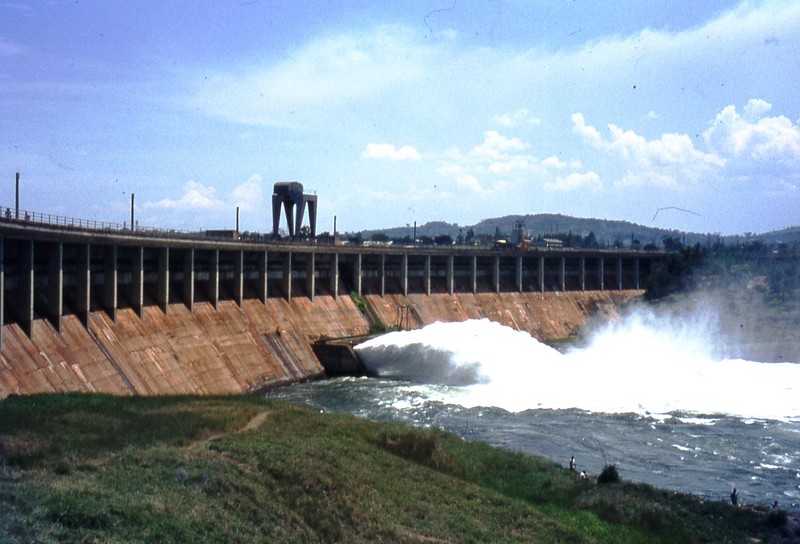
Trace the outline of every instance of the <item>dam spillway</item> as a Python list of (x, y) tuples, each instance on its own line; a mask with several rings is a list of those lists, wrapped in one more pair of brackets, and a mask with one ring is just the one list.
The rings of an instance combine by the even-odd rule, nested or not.
[[(488, 317), (540, 335), (561, 335), (585, 316), (603, 305), (641, 294), (640, 286), (662, 254), (652, 252), (490, 249), (467, 247), (373, 247), (282, 242), (211, 235), (78, 227), (0, 218), (0, 395), (53, 390), (98, 390), (123, 394), (216, 393), (247, 391), (274, 384), (303, 380), (323, 373), (309, 344), (319, 338), (366, 334), (373, 319), (394, 327), (415, 328), (434, 321)], [(349, 294), (357, 292), (367, 308), (359, 307)]]

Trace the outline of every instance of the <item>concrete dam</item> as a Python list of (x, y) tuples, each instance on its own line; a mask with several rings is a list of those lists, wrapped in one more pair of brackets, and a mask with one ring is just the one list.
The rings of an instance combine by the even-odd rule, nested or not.
[(410, 330), (435, 322), (487, 318), (529, 333), (540, 339), (557, 339), (571, 336), (590, 314), (613, 313), (618, 305), (642, 294), (641, 285), (663, 253), (618, 250), (492, 249), (469, 247), (372, 247), (243, 239), (236, 231), (192, 234), (110, 228), (105, 226), (54, 224), (38, 217), (23, 218), (0, 217), (0, 399), (10, 395), (71, 391), (137, 395), (246, 393), (323, 376), (326, 370), (312, 348), (318, 340), (366, 335), (376, 323)]

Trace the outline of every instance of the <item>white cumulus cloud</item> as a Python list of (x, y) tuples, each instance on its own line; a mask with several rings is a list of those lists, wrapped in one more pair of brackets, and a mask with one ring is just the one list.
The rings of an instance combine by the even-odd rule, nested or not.
[(249, 179), (234, 188), (232, 192), (232, 196), (235, 206), (239, 207), (243, 211), (257, 211), (264, 206), (264, 201), (262, 184), (263, 180), (261, 174), (253, 174)]
[(763, 161), (778, 162), (795, 167), (800, 167), (800, 127), (785, 116), (765, 116), (773, 108), (768, 102), (758, 99), (750, 99), (744, 109), (744, 115), (739, 114), (734, 105), (726, 106), (716, 117), (702, 135), (709, 147), (737, 158), (748, 158), (755, 161)]
[(628, 173), (616, 183), (628, 186), (639, 185), (643, 186), (676, 187), (680, 185), (680, 181), (694, 182), (701, 178), (704, 173), (721, 169), (726, 163), (725, 158), (714, 152), (705, 152), (695, 147), (694, 142), (687, 134), (665, 133), (658, 138), (649, 140), (631, 130), (625, 130), (614, 124), (607, 124), (608, 136), (604, 137), (595, 127), (587, 124), (581, 113), (576, 113), (571, 116), (574, 132), (582, 136), (585, 143), (594, 148), (612, 155), (623, 168), (627, 169)]
[(452, 179), (455, 184), (461, 189), (466, 189), (479, 194), (485, 194), (487, 192), (476, 177), (468, 172), (460, 165), (452, 163), (442, 164), (437, 170), (437, 173), (443, 177)]
[(508, 138), (497, 132), (492, 130), (484, 132), (484, 142), (473, 149), (471, 153), (476, 156), (494, 159), (504, 159), (509, 158), (511, 153), (516, 152), (523, 151), (530, 146), (518, 138)]
[[(614, 124), (608, 124), (605, 135), (585, 121), (583, 114), (577, 112), (571, 116), (574, 133), (579, 134), (586, 145), (610, 157), (622, 172), (613, 184), (620, 187), (650, 187), (673, 190), (683, 190), (693, 183), (722, 182), (735, 179), (764, 189), (797, 186), (800, 181), (800, 125), (783, 115), (769, 115), (773, 106), (763, 99), (750, 99), (740, 112), (735, 105), (727, 105), (710, 121), (701, 138), (693, 139), (687, 134), (665, 133), (656, 138), (648, 139), (632, 130), (625, 130)], [(555, 185), (568, 183), (561, 179)]]
[(178, 199), (171, 199), (167, 198), (156, 202), (147, 202), (143, 205), (147, 208), (186, 211), (218, 211), (224, 209), (225, 204), (221, 199), (217, 198), (215, 189), (212, 187), (205, 186), (198, 182), (191, 180), (184, 185), (182, 196)]
[(545, 189), (559, 191), (581, 189), (595, 191), (602, 189), (600, 178), (596, 173), (568, 173), (554, 180), (551, 172), (555, 170), (567, 171), (582, 169), (581, 161), (574, 159), (563, 160), (555, 156), (551, 156), (541, 159), (529, 152), (530, 144), (519, 138), (506, 136), (494, 130), (484, 131), (484, 138), (482, 142), (464, 152), (456, 148), (450, 148), (443, 156), (445, 160), (436, 171), (439, 175), (449, 179), (462, 188), (468, 188), (482, 195), (492, 194), (496, 196), (513, 191), (529, 188), (538, 183), (545, 183)]
[(513, 113), (505, 113), (493, 116), (492, 121), (503, 127), (511, 128), (522, 125), (537, 125), (541, 124), (541, 119), (534, 117), (530, 114), (529, 110), (525, 108), (522, 108)]
[(416, 161), (420, 160), (420, 154), (415, 148), (409, 145), (405, 145), (399, 148), (391, 144), (383, 144), (369, 143), (361, 154), (361, 157), (370, 159), (398, 161), (411, 160)]
[(467, 188), (479, 194), (487, 194), (492, 191), (502, 191), (509, 186), (508, 180), (501, 177), (514, 173), (518, 175), (529, 170), (536, 161), (535, 157), (522, 153), (530, 146), (518, 138), (509, 138), (495, 131), (490, 130), (485, 132), (483, 141), (463, 154), (458, 148), (451, 148), (444, 155), (448, 160), (437, 169), (438, 174), (454, 181), (460, 188)]
[(649, 167), (657, 165), (693, 165), (698, 167), (711, 166), (720, 166), (724, 165), (724, 160), (715, 154), (705, 153), (697, 149), (687, 134), (663, 133), (659, 139), (649, 140), (631, 130), (625, 130), (613, 124), (607, 126), (611, 137), (605, 138), (592, 126), (586, 124), (582, 114), (577, 113), (572, 116), (575, 132), (581, 135), (587, 143), (599, 149), (616, 153), (620, 158), (642, 167)]
[(555, 156), (551, 156), (546, 158), (541, 161), (541, 165), (548, 168), (559, 169), (571, 168), (576, 170), (582, 168), (581, 162), (575, 159), (572, 159), (566, 162)]

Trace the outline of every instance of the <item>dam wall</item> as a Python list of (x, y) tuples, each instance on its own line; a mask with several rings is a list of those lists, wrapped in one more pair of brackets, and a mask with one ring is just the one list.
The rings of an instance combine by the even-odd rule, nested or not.
[(640, 287), (664, 253), (623, 250), (550, 250), (510, 248), (444, 247), (363, 247), (241, 238), (236, 231), (225, 239), (200, 233), (147, 232), (44, 223), (0, 217), (0, 399), (13, 394), (76, 391), (139, 395), (243, 393), (319, 377), (325, 371), (312, 346), (319, 340), (363, 335), (380, 328), (414, 329), (435, 322), (487, 318), (544, 339), (567, 338), (592, 314), (614, 314), (616, 306), (643, 293)]
[(349, 298), (318, 297), (315, 301), (301, 300), (290, 303), (280, 299), (270, 299), (266, 305), (254, 299), (245, 301), (241, 307), (229, 301), (221, 301), (216, 309), (209, 303), (196, 304), (193, 313), (181, 304), (172, 305), (166, 314), (156, 306), (145, 307), (141, 318), (129, 309), (118, 311), (114, 322), (103, 312), (91, 312), (87, 328), (76, 316), (64, 316), (61, 334), (45, 319), (35, 319), (33, 335), (29, 336), (16, 324), (5, 326), (5, 340), (0, 352), (0, 398), (13, 394), (74, 391), (111, 393), (123, 395), (224, 394), (242, 393), (321, 376), (324, 370), (312, 351), (310, 340), (320, 335), (339, 336), (365, 333), (368, 324)]
[[(59, 334), (48, 319), (34, 319), (32, 336), (16, 324), (4, 325), (4, 342), (0, 350), (0, 396), (54, 392), (99, 392), (123, 395), (222, 394), (247, 393), (324, 376), (324, 370), (311, 346), (316, 340), (366, 334), (371, 323), (350, 297), (317, 296), (312, 302), (309, 298), (269, 299), (266, 304), (254, 299), (244, 301), (241, 307), (233, 301), (221, 301), (215, 309), (211, 303), (196, 303), (191, 313), (184, 304), (172, 304), (166, 314), (157, 306), (146, 306), (141, 317), (131, 309), (118, 310), (114, 321), (103, 311), (90, 313), (87, 327), (76, 315), (64, 316)], [(619, 306), (643, 294), (640, 290), (575, 292), (402, 295), (365, 295), (367, 313), (389, 326), (413, 329), (438, 321), (460, 321), (485, 317), (546, 340), (568, 338), (592, 315), (614, 316)]]
[(541, 341), (556, 341), (568, 339), (577, 333), (588, 317), (597, 316), (602, 319), (615, 319), (620, 307), (645, 294), (640, 290), (613, 291), (496, 293), (459, 293), (451, 295), (425, 295), (411, 294), (405, 297), (393, 295), (366, 297), (370, 311), (390, 328), (415, 329), (436, 322), (459, 322), (467, 320), (484, 318), (530, 334)]

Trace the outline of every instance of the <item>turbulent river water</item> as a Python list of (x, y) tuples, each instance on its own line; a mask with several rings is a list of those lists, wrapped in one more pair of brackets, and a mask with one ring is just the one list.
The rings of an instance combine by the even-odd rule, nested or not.
[(668, 320), (647, 311), (626, 316), (595, 331), (579, 346), (558, 351), (521, 332), (487, 320), (434, 324), (419, 330), (390, 333), (358, 346), (356, 351), (375, 377), (326, 380), (275, 390), (267, 396), (286, 399), (326, 411), (346, 412), (377, 420), (392, 420), (445, 429), (471, 440), (479, 440), (516, 451), (547, 457), (564, 465), (575, 455), (578, 469), (597, 474), (607, 462), (616, 465), (622, 478), (724, 500), (736, 486), (742, 503), (768, 505), (777, 500), (783, 508), (800, 509), (800, 365), (797, 361), (763, 362), (726, 357), (717, 344), (713, 318)]

